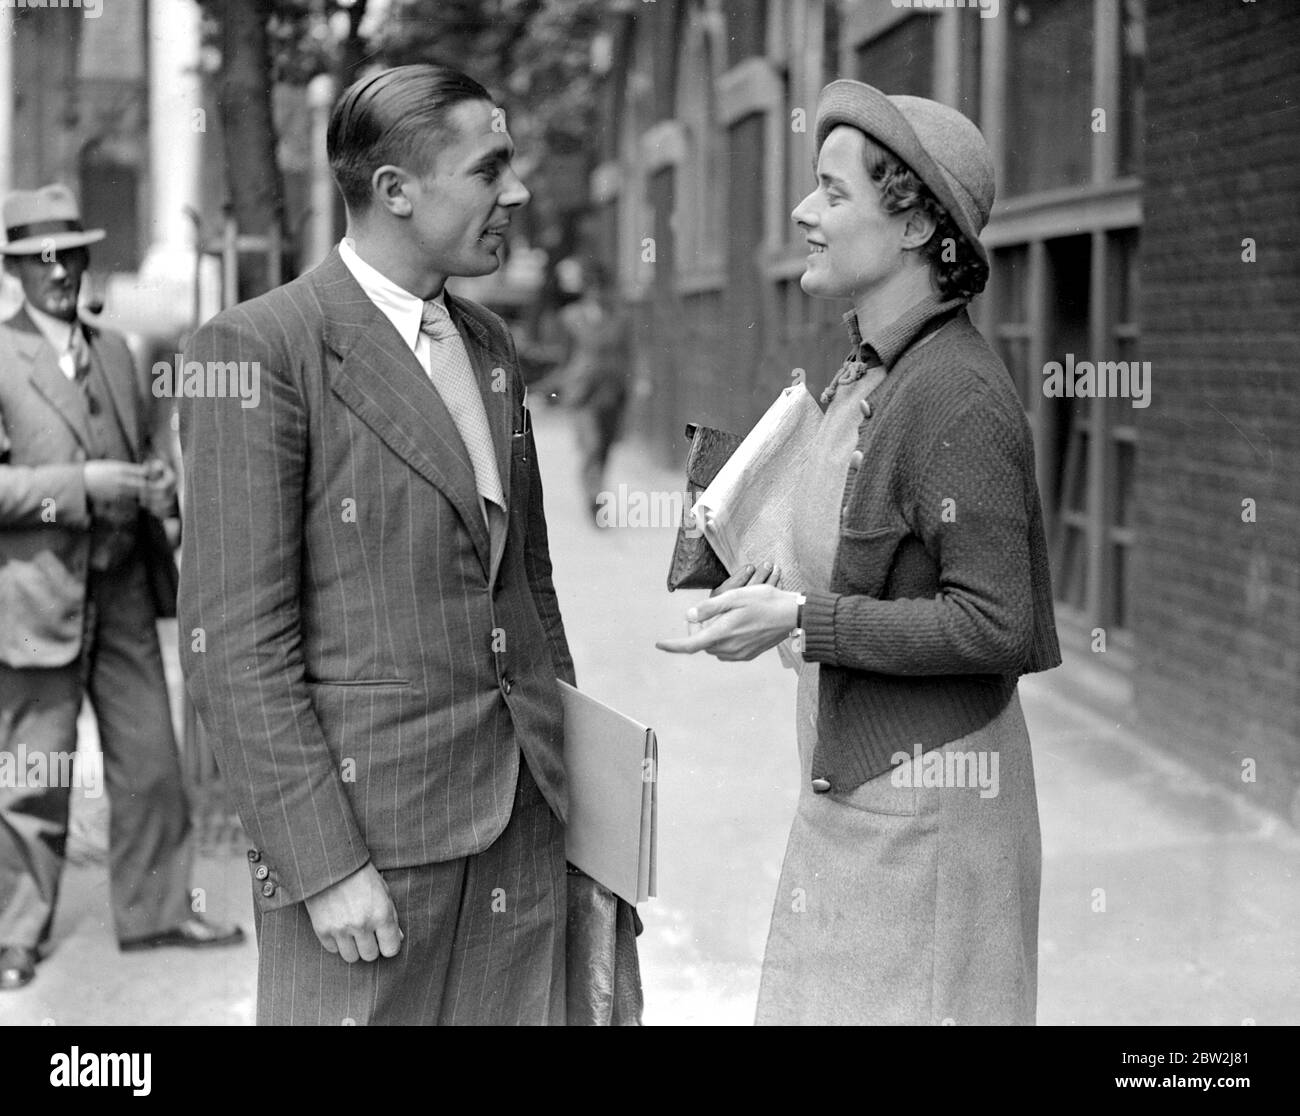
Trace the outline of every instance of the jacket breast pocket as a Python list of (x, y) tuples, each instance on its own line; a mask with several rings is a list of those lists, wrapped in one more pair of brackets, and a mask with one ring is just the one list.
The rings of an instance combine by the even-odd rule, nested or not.
[(832, 591), (879, 597), (886, 583), (901, 541), (905, 533), (903, 527), (890, 525), (866, 530), (842, 526), (832, 572)]
[(509, 488), (506, 494), (511, 508), (517, 507), (526, 511), (529, 494), (532, 462), (533, 442), (528, 424), (528, 411), (524, 409), (524, 427), (511, 434), (510, 471)]

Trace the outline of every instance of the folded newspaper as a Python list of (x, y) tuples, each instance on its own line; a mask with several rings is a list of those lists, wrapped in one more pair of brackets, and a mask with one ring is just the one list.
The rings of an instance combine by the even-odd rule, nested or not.
[(699, 498), (693, 508), (694, 520), (730, 574), (747, 563), (773, 562), (780, 572), (779, 588), (795, 591), (804, 589), (794, 546), (793, 509), (800, 496), (804, 467), (823, 416), (820, 407), (801, 382), (786, 388), (754, 427)]

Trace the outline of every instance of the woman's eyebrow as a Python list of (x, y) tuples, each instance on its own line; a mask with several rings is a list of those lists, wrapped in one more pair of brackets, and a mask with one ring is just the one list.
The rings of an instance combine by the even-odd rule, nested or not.
[(848, 183), (838, 176), (825, 172), (819, 170), (818, 163), (818, 157), (814, 156), (811, 162), (811, 167), (814, 177), (818, 182), (831, 184), (841, 189), (847, 189)]

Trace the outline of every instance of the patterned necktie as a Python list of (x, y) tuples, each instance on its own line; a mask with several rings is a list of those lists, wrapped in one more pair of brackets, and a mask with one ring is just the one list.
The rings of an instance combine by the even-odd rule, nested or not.
[(420, 329), (431, 341), (431, 378), (449, 412), (470, 456), (479, 496), (503, 509), (506, 505), (489, 425), (478, 383), (463, 342), (444, 306), (436, 301), (426, 301), (423, 308)]
[(85, 396), (88, 411), (93, 416), (98, 415), (100, 410), (99, 401), (87, 382), (91, 367), (90, 349), (80, 324), (74, 322), (69, 338), (68, 348), (65, 352), (66, 358), (70, 360), (74, 371), (73, 380), (82, 390)]
[(66, 354), (70, 358), (74, 373), (74, 380), (78, 383), (83, 383), (90, 370), (90, 355), (84, 334), (79, 324), (74, 322), (70, 331)]

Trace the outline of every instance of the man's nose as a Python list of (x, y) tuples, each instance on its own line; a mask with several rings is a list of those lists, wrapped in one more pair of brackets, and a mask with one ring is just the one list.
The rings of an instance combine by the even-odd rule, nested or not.
[(69, 272), (67, 267), (64, 262), (56, 259), (49, 265), (49, 277), (56, 282), (61, 282), (69, 277)]
[(531, 199), (531, 193), (512, 168), (507, 168), (504, 177), (504, 189), (498, 203), (505, 207), (517, 207), (525, 204)]

